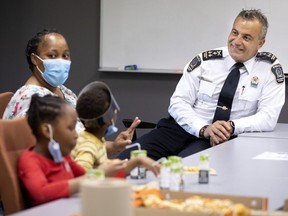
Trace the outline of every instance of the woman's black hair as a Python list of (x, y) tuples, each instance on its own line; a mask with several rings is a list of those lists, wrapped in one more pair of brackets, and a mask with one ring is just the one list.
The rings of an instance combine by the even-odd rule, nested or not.
[(42, 97), (37, 94), (34, 94), (31, 99), (30, 106), (27, 112), (27, 114), (28, 122), (32, 130), (33, 134), (37, 137), (39, 137), (39, 128), (41, 123), (43, 122), (52, 123), (56, 121), (60, 115), (61, 117), (63, 105), (67, 105), (67, 102), (65, 101), (60, 97), (52, 95), (46, 95)]
[(55, 29), (43, 29), (43, 30), (39, 32), (29, 40), (27, 44), (25, 53), (26, 55), (27, 61), (29, 65), (30, 70), (32, 71), (34, 66), (31, 60), (31, 57), (30, 57), (32, 53), (38, 54), (37, 51), (39, 45), (42, 41), (43, 37), (48, 34), (54, 33), (61, 34)]

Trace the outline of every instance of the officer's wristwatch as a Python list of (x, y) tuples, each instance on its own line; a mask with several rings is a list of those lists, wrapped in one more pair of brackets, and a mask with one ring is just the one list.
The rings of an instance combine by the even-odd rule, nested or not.
[(206, 137), (204, 135), (204, 133), (206, 129), (209, 125), (207, 125), (203, 126), (200, 130), (199, 135), (200, 138), (205, 138), (206, 139)]
[(232, 133), (231, 133), (233, 136), (235, 129), (235, 125), (233, 121), (229, 121), (232, 128)]

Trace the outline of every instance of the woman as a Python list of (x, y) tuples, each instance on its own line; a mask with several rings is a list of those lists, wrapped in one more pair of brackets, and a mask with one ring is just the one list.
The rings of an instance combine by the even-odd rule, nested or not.
[[(7, 106), (3, 115), (3, 119), (11, 119), (15, 117), (25, 116), (30, 105), (30, 101), (33, 94), (37, 93), (38, 95), (43, 96), (48, 94), (57, 95), (62, 98), (72, 106), (75, 108), (77, 97), (72, 91), (63, 85), (68, 77), (71, 63), (69, 47), (66, 40), (63, 35), (54, 30), (50, 30), (44, 29), (36, 34), (33, 38), (29, 40), (26, 49), (26, 57), (32, 74), (28, 79), (25, 84), (17, 90)], [(139, 119), (135, 118), (134, 122), (127, 130), (120, 133), (113, 142), (107, 142), (107, 153), (110, 155), (116, 154), (125, 149), (126, 145), (131, 144), (131, 140), (135, 129), (140, 123)], [(85, 129), (79, 120), (76, 127), (77, 132), (80, 132)]]
[(13, 117), (25, 116), (30, 104), (31, 96), (36, 93), (42, 96), (49, 94), (58, 95), (70, 104), (75, 108), (77, 96), (69, 89), (63, 86), (69, 75), (70, 66), (71, 64), (69, 47), (64, 36), (59, 33), (55, 30), (50, 30), (44, 29), (36, 34), (33, 38), (29, 40), (26, 49), (26, 55), (29, 67), (32, 73), (24, 85), (17, 90), (7, 106), (2, 119), (12, 119)]

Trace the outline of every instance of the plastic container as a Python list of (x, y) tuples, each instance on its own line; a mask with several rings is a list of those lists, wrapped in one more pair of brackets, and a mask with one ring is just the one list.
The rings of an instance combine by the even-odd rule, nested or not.
[(167, 160), (165, 160), (160, 163), (160, 188), (163, 189), (169, 189), (170, 185), (170, 175), (171, 161)]
[(208, 184), (209, 182), (209, 168), (210, 170), (209, 163), (209, 155), (207, 154), (201, 154), (199, 160), (199, 176), (198, 180), (200, 184)]
[[(143, 167), (137, 167), (133, 169), (130, 173), (130, 178), (133, 179), (145, 179), (146, 177), (146, 169)], [(146, 156), (147, 156), (147, 151), (145, 150), (134, 150), (130, 152), (130, 158), (132, 159), (137, 157)]]
[(177, 156), (169, 156), (168, 159), (169, 162), (170, 160), (170, 172), (169, 185), (169, 189), (175, 191), (182, 191), (184, 188), (183, 170), (183, 167), (182, 158)]
[(86, 174), (87, 178), (91, 179), (104, 180), (105, 178), (105, 174), (103, 170), (99, 169), (95, 169), (91, 168), (92, 169), (87, 170)]

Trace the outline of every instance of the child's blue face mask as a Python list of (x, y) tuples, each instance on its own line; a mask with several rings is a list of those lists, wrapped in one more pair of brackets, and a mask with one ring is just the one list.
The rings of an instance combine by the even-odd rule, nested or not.
[(53, 138), (53, 134), (52, 127), (49, 123), (48, 126), (50, 140), (48, 145), (48, 149), (55, 163), (59, 163), (63, 162), (63, 158), (59, 143), (57, 143)]
[(109, 136), (117, 132), (118, 130), (118, 129), (115, 125), (113, 121), (112, 125), (110, 125), (107, 129), (105, 133), (105, 137)]

